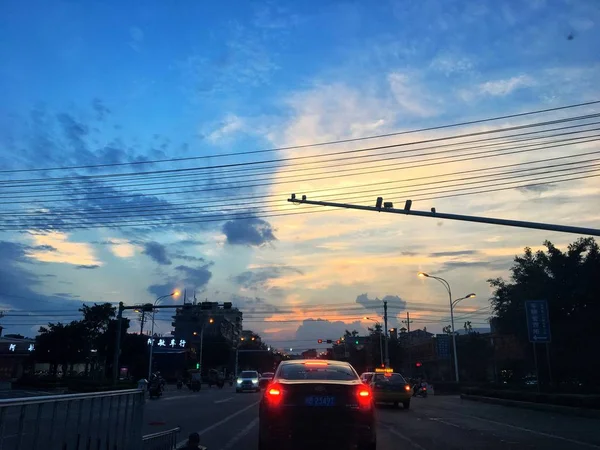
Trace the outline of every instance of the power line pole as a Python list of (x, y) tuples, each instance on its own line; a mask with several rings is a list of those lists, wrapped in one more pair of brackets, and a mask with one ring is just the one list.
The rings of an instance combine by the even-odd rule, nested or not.
[(384, 301), (384, 321), (385, 331), (384, 329), (385, 335), (385, 364), (386, 368), (388, 368), (390, 364), (389, 357), (389, 348), (388, 341), (389, 343), (388, 334), (388, 320), (387, 305), (387, 301)]
[(376, 207), (332, 202), (315, 201), (307, 200), (304, 194), (301, 199), (296, 198), (296, 194), (291, 194), (291, 198), (287, 202), (360, 210), (386, 213), (410, 215), (425, 217), (482, 223), (524, 228), (546, 230), (551, 231), (572, 233), (581, 235), (600, 236), (600, 229), (569, 226), (526, 221), (513, 220), (464, 215), (441, 213), (436, 212), (435, 208), (431, 208), (431, 211), (421, 211), (411, 210), (412, 200), (407, 200), (403, 209), (393, 208), (392, 202), (387, 202), (383, 203), (383, 197), (377, 197)]
[(411, 351), (411, 343), (410, 326), (411, 322), (409, 312), (407, 311), (406, 315), (406, 319), (402, 322), (407, 325), (407, 329), (408, 343), (407, 347), (408, 349), (408, 371), (412, 376), (412, 372)]
[(142, 309), (141, 324), (140, 331), (140, 335), (143, 335), (143, 331), (145, 320), (145, 310)]

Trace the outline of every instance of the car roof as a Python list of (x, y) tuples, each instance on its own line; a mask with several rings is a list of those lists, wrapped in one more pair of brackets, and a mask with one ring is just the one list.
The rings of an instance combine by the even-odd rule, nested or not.
[(325, 362), (329, 365), (335, 366), (339, 366), (352, 367), (349, 363), (344, 361), (330, 360), (308, 359), (300, 359), (298, 360), (290, 360), (282, 361), (279, 365), (292, 365), (296, 364), (296, 365), (314, 362)]

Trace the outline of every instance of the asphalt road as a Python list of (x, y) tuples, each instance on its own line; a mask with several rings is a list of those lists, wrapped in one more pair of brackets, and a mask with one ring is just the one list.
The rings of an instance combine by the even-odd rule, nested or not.
[[(565, 450), (600, 449), (600, 437), (599, 424), (596, 420), (467, 401), (453, 396), (431, 396), (425, 399), (417, 398), (413, 399), (410, 410), (397, 409), (387, 406), (378, 406), (378, 450), (412, 449), (419, 450), (483, 449), (487, 450), (506, 449), (548, 449)], [(170, 386), (162, 399), (147, 401), (145, 408), (144, 434), (160, 431), (177, 426), (183, 427), (179, 440), (183, 441), (190, 432), (196, 431), (201, 434), (201, 443), (210, 450), (256, 450), (258, 437), (258, 402), (261, 395), (252, 393), (236, 394), (233, 388), (209, 389), (204, 387), (200, 393), (192, 393), (187, 390), (177, 391)]]

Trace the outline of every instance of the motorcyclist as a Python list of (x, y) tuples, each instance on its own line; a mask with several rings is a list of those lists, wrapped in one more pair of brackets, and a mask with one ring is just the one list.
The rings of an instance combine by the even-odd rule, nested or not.
[(205, 447), (200, 446), (200, 435), (196, 432), (194, 432), (189, 435), (187, 443), (182, 447), (181, 447), (177, 450), (194, 450), (205, 449)]

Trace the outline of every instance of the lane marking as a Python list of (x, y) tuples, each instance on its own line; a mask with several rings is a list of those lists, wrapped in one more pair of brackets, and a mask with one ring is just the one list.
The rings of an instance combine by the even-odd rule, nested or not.
[(426, 449), (418, 444), (408, 437), (394, 429), (390, 427), (389, 426), (388, 431), (391, 433), (407, 442), (415, 448), (419, 450), (426, 450)]
[(230, 440), (221, 450), (227, 450), (232, 449), (237, 442), (246, 435), (257, 425), (259, 420), (258, 417), (254, 419), (245, 427)]
[[(234, 418), (248, 410), (254, 407), (260, 403), (260, 400), (259, 400), (234, 413), (215, 423), (209, 426), (198, 432), (200, 436), (216, 428)], [(177, 443), (176, 447), (181, 447), (187, 443), (187, 437), (186, 439), (181, 441), (182, 442)]]
[[(456, 424), (454, 424), (450, 422), (445, 421), (439, 418), (429, 418), (429, 420), (435, 421), (446, 425), (461, 429), (463, 429), (462, 427)], [(467, 430), (466, 427), (465, 430)]]
[(224, 403), (229, 401), (233, 399), (233, 397), (228, 397), (230, 398), (227, 398), (219, 400), (215, 400), (214, 403), (217, 404)]
[(561, 440), (569, 443), (592, 448), (600, 449), (600, 446), (590, 443), (576, 440), (548, 433), (533, 430), (526, 428), (513, 425), (488, 419), (484, 419), (480, 417), (474, 416), (469, 415), (461, 413), (454, 413), (466, 417), (494, 424), (499, 425), (518, 430), (550, 438), (555, 439)]

